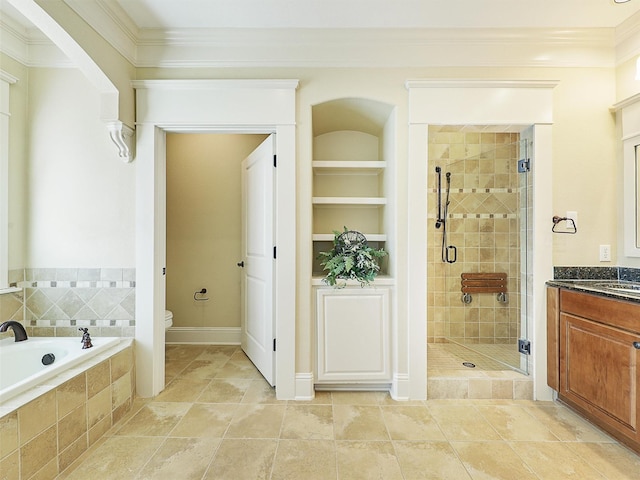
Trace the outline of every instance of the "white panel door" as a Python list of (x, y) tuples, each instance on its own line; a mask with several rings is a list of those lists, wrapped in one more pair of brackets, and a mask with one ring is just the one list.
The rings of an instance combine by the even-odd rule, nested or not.
[(273, 302), (274, 280), (274, 170), (273, 162), (275, 135), (271, 135), (242, 162), (242, 214), (243, 218), (242, 247), (244, 265), (242, 279), (241, 343), (243, 350), (255, 365), (271, 386), (275, 385), (274, 358), (274, 306)]

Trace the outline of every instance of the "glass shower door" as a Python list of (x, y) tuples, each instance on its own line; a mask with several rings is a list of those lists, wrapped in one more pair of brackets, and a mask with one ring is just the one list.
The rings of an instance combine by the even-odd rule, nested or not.
[[(435, 198), (429, 203), (436, 206), (433, 240), (433, 259), (431, 277), (434, 284), (434, 305), (432, 312), (437, 320), (442, 320), (442, 341), (458, 344), (490, 360), (495, 369), (508, 368), (528, 372), (527, 357), (519, 352), (519, 345), (525, 348), (527, 308), (527, 273), (530, 269), (528, 252), (530, 207), (530, 176), (527, 169), (519, 173), (519, 166), (526, 166), (519, 160), (528, 158), (527, 140), (521, 139), (519, 133), (491, 131), (486, 127), (449, 127), (447, 147), (441, 149), (443, 159), (436, 162), (441, 172), (434, 171)], [(442, 136), (444, 126), (437, 132)]]

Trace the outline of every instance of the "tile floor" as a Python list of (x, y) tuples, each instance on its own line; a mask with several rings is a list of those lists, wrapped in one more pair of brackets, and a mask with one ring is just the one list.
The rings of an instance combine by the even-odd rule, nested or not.
[(485, 479), (619, 480), (640, 478), (640, 458), (561, 405), (547, 402), (491, 400), (434, 400), (399, 403), (380, 392), (319, 392), (313, 401), (280, 401), (238, 347), (167, 346), (167, 389), (153, 400), (136, 400), (131, 413), (58, 478), (67, 480), (84, 479), (161, 479), (174, 480), (207, 479), (225, 480), (284, 479), (306, 480), (321, 479), (374, 480), (444, 479), (448, 480)]

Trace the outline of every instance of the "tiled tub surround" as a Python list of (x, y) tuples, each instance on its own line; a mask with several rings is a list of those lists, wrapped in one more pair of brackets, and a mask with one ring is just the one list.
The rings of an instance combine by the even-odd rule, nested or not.
[(79, 327), (94, 327), (89, 331), (96, 336), (114, 336), (133, 337), (135, 333), (135, 268), (57, 268), (55, 269), (26, 269), (25, 290), (25, 324), (28, 334), (36, 336), (76, 336)]
[[(22, 324), (24, 320), (24, 298), (23, 291), (18, 292), (4, 293), (0, 295), (0, 323), (9, 320), (20, 321)], [(24, 281), (24, 270), (20, 269), (21, 270), (9, 270), (9, 284), (12, 286), (16, 286)]]
[[(517, 171), (518, 133), (489, 133), (457, 131), (460, 127), (433, 127), (429, 129), (429, 155), (430, 163), (428, 177), (429, 192), (428, 233), (428, 342), (445, 342), (450, 339), (462, 343), (515, 343), (519, 337), (520, 315), (520, 266), (519, 177)], [(495, 294), (475, 294), (471, 303), (465, 304), (461, 302), (460, 275), (464, 272), (506, 272), (508, 277), (508, 303), (499, 303)], [(445, 173), (451, 172), (450, 206), (447, 228), (448, 244), (457, 247), (457, 262), (450, 264), (441, 260), (442, 228), (435, 228), (437, 213), (436, 165), (442, 168), (442, 202), (444, 206), (446, 186)]]
[(1, 479), (18, 480), (53, 478), (67, 467), (131, 410), (135, 389), (133, 339), (122, 339), (117, 346), (88, 360), (84, 365), (65, 372), (48, 382), (10, 400), (0, 407), (0, 475)]

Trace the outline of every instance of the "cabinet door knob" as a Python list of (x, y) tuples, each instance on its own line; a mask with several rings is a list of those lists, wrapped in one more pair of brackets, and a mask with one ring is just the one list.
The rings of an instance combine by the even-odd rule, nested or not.
[(637, 342), (633, 342), (633, 347), (636, 349), (640, 349), (640, 341), (635, 341)]
[[(242, 262), (238, 262), (237, 265), (239, 267), (244, 268), (244, 261), (240, 261)], [(640, 348), (639, 346), (638, 348)]]

